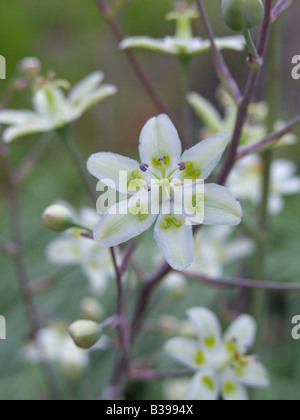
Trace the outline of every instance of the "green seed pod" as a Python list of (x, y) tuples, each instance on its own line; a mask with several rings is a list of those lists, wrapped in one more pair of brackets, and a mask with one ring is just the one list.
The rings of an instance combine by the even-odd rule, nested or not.
[(97, 343), (101, 337), (102, 333), (102, 329), (99, 324), (91, 321), (84, 320), (80, 320), (73, 323), (69, 328), (69, 333), (77, 347), (84, 349), (89, 349)]
[(48, 207), (43, 213), (42, 218), (43, 222), (48, 229), (58, 232), (62, 232), (72, 227), (76, 224), (73, 219), (71, 212), (65, 207), (61, 205), (56, 204)]
[(223, 16), (226, 23), (229, 28), (235, 31), (242, 32), (246, 31), (258, 25), (263, 21), (265, 12), (264, 7), (262, 0), (222, 0)]

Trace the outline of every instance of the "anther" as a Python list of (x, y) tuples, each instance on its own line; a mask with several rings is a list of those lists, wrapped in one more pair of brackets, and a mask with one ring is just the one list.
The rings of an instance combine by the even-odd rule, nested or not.
[(147, 171), (149, 167), (149, 165), (145, 163), (144, 163), (140, 165), (140, 170), (143, 172), (147, 172)]
[(178, 164), (180, 172), (181, 171), (187, 170), (186, 169), (186, 163), (185, 162), (182, 162), (178, 163)]
[(166, 156), (162, 155), (164, 156), (159, 157), (158, 160), (158, 161), (162, 161), (167, 158), (166, 157)]

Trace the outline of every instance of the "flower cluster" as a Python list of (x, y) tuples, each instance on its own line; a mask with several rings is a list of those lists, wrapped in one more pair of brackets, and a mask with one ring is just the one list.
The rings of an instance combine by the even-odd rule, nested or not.
[(170, 357), (195, 371), (195, 375), (190, 382), (183, 399), (196, 400), (217, 400), (221, 395), (224, 400), (248, 400), (246, 387), (254, 387), (263, 388), (269, 386), (269, 379), (266, 370), (257, 357), (248, 355), (254, 343), (256, 332), (256, 325), (254, 319), (247, 315), (241, 315), (229, 328), (223, 338), (221, 334), (221, 328), (217, 318), (212, 312), (205, 308), (195, 307), (187, 312), (189, 318), (194, 327), (197, 336), (197, 340), (178, 337), (172, 338), (165, 344), (165, 351)]

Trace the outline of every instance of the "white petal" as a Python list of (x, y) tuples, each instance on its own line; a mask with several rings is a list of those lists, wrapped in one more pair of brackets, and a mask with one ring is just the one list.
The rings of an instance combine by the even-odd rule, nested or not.
[(217, 132), (223, 129), (223, 122), (219, 113), (215, 107), (207, 100), (202, 96), (197, 93), (188, 93), (187, 98), (188, 102), (194, 110), (197, 115), (205, 125), (207, 127), (213, 132)]
[(69, 99), (72, 101), (76, 101), (80, 100), (85, 96), (89, 94), (94, 92), (102, 82), (104, 78), (104, 73), (100, 71), (98, 71), (89, 75), (77, 84), (74, 86), (69, 95)]
[(81, 241), (76, 238), (70, 237), (62, 237), (52, 241), (46, 249), (46, 256), (49, 262), (55, 264), (64, 265), (68, 265), (79, 264), (84, 260), (85, 256), (85, 252)]
[(54, 130), (54, 126), (47, 120), (40, 120), (40, 122), (34, 124), (30, 124), (21, 126), (13, 126), (6, 129), (3, 133), (3, 139), (5, 143), (9, 143), (18, 138), (19, 138), (34, 134), (49, 132)]
[(220, 38), (216, 38), (215, 41), (216, 45), (218, 49), (230, 49), (239, 51), (243, 51), (244, 50), (246, 45), (244, 37), (239, 35), (237, 36), (232, 36)]
[(253, 253), (255, 249), (255, 245), (254, 241), (249, 239), (245, 237), (241, 238), (239, 238), (228, 242), (226, 246), (226, 249), (224, 249), (225, 256), (224, 257), (224, 262), (226, 263), (230, 263), (238, 260), (243, 259), (249, 256)]
[(80, 110), (80, 114), (82, 114), (95, 105), (99, 102), (117, 93), (117, 89), (115, 86), (111, 85), (103, 85), (103, 86), (94, 92), (89, 94), (82, 98), (82, 99), (77, 105)]
[(164, 350), (170, 357), (178, 362), (183, 364), (190, 368), (195, 369), (199, 368), (199, 365), (196, 364), (197, 358), (197, 352), (199, 348), (198, 343), (194, 340), (184, 338), (180, 337), (176, 337), (169, 340), (165, 345)]
[(43, 116), (51, 117), (55, 119), (57, 118), (61, 121), (68, 121), (69, 113), (69, 106), (65, 97), (63, 93), (60, 89), (54, 89), (50, 87), (46, 87), (37, 90), (33, 98), (33, 104), (36, 111)]
[[(193, 166), (190, 172), (195, 171), (198, 176), (195, 175), (194, 179), (199, 178), (203, 179), (207, 179), (208, 177), (215, 168), (219, 162), (228, 143), (228, 135), (225, 133), (217, 133), (211, 137), (202, 141), (190, 149), (184, 152), (181, 158), (181, 162), (191, 162)], [(189, 178), (187, 171), (183, 171), (182, 174), (184, 178)]]
[(190, 400), (213, 401), (218, 399), (220, 391), (219, 387), (218, 380), (215, 374), (212, 370), (208, 368), (204, 368), (199, 371), (193, 378), (189, 385), (184, 397), (184, 400)]
[(242, 214), (242, 209), (240, 204), (231, 192), (226, 187), (220, 186), (216, 184), (205, 184), (205, 194), (204, 199), (205, 203), (204, 208), (204, 224), (213, 225), (228, 225), (237, 226), (241, 222)]
[(136, 48), (140, 48), (147, 49), (153, 51), (165, 53), (176, 54), (177, 50), (173, 42), (170, 42), (169, 38), (161, 39), (155, 39), (144, 36), (139, 37), (131, 37), (126, 39), (120, 43), (120, 49)]
[[(101, 219), (94, 231), (94, 239), (103, 247), (112, 247), (128, 241), (133, 238), (143, 233), (153, 225), (158, 215), (145, 215), (142, 217), (130, 213), (128, 209), (129, 201), (122, 201), (110, 209)], [(123, 212), (128, 214), (119, 214)]]
[[(134, 177), (133, 176), (136, 172), (143, 180), (144, 176), (140, 170), (140, 166), (138, 162), (130, 158), (115, 154), (103, 152), (104, 153), (97, 153), (91, 156), (88, 161), (87, 166), (89, 172), (107, 186), (112, 187), (111, 181), (117, 190), (126, 193), (128, 184)], [(127, 182), (124, 180), (122, 172), (127, 174)], [(119, 178), (122, 174), (122, 179)]]
[(188, 316), (193, 324), (197, 332), (197, 335), (202, 347), (206, 350), (210, 351), (218, 350), (222, 340), (221, 333), (221, 328), (218, 320), (215, 314), (209, 310), (205, 308), (201, 307), (195, 307), (187, 311)]
[(102, 269), (101, 262), (95, 259), (91, 259), (86, 261), (82, 265), (82, 269), (85, 275), (89, 281), (91, 291), (96, 294), (100, 296), (106, 291), (108, 284), (109, 277), (106, 272)]
[(255, 321), (252, 316), (246, 315), (242, 315), (236, 319), (229, 328), (226, 333), (224, 337), (226, 341), (235, 341), (238, 347), (239, 351), (243, 354), (248, 353), (251, 348), (252, 348), (254, 344), (257, 331), (257, 326)]
[(269, 376), (265, 367), (258, 361), (253, 357), (249, 363), (241, 367), (238, 367), (234, 372), (240, 382), (244, 385), (248, 387), (264, 388), (270, 386), (270, 381)]
[(158, 158), (165, 156), (166, 158), (164, 161), (166, 168), (169, 171), (175, 169), (180, 160), (182, 149), (182, 147), (177, 130), (167, 115), (160, 115), (149, 120), (142, 130), (140, 138), (140, 155), (142, 163), (147, 163), (153, 171), (160, 173)]
[(249, 398), (246, 390), (244, 386), (238, 381), (236, 379), (234, 375), (231, 371), (228, 370), (228, 371), (223, 374), (221, 378), (221, 393), (224, 400), (231, 401), (247, 401)]
[(39, 121), (39, 118), (37, 114), (31, 111), (26, 111), (2, 110), (4, 111), (0, 111), (0, 124), (11, 125), (21, 125), (36, 121), (38, 119)]
[[(182, 271), (189, 267), (192, 264), (194, 255), (194, 243), (192, 227), (191, 225), (187, 225), (185, 219), (180, 216), (168, 216), (160, 215), (155, 226), (154, 235), (156, 241), (168, 264), (175, 270)], [(167, 228), (161, 228), (165, 217), (174, 217), (180, 222), (180, 226), (176, 226), (172, 221)]]

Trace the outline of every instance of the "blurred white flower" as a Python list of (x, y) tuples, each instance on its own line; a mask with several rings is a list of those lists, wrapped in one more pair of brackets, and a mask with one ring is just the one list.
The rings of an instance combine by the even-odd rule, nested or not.
[[(55, 239), (47, 246), (46, 251), (47, 258), (50, 263), (65, 266), (79, 265), (89, 281), (91, 291), (99, 295), (103, 294), (107, 288), (109, 279), (114, 276), (114, 269), (110, 254), (108, 249), (101, 248), (95, 241), (82, 237), (82, 230), (78, 229), (70, 229), (62, 234), (59, 238)], [(78, 220), (79, 224), (92, 230), (99, 221), (99, 215), (96, 211), (89, 208), (82, 208), (77, 216), (74, 210), (69, 205), (69, 208), (73, 215), (74, 220)]]
[(190, 382), (190, 378), (182, 378), (178, 379), (169, 379), (163, 382), (163, 391), (164, 399), (167, 400), (179, 401), (182, 400), (185, 394), (187, 388)]
[(20, 137), (32, 134), (48, 132), (57, 130), (80, 118), (86, 111), (102, 100), (118, 92), (114, 85), (101, 85), (105, 75), (99, 71), (88, 76), (73, 87), (67, 97), (63, 91), (63, 89), (68, 87), (68, 83), (63, 81), (56, 80), (47, 82), (36, 90), (33, 96), (33, 111), (25, 110), (0, 110), (0, 124), (11, 126), (3, 132), (3, 139), (7, 144)]
[[(232, 136), (235, 126), (238, 109), (232, 98), (230, 97), (228, 93), (221, 89), (219, 92), (219, 98), (221, 106), (224, 108), (224, 117), (220, 114), (219, 110), (206, 99), (198, 93), (192, 92), (187, 95), (187, 100), (197, 115), (205, 126), (202, 133), (204, 135), (210, 135), (218, 131), (223, 131), (227, 132)], [(262, 140), (268, 134), (267, 125), (268, 105), (262, 101), (258, 103), (252, 103), (249, 108), (248, 120), (244, 126), (240, 145), (241, 143), (240, 149)], [(280, 141), (276, 143), (276, 147), (281, 146), (295, 144), (298, 137), (291, 133), (289, 133), (282, 137)], [(275, 125), (275, 129), (280, 129), (286, 124), (282, 121), (277, 121)]]
[(185, 276), (181, 275), (180, 273), (172, 272), (166, 276), (163, 281), (161, 286), (163, 290), (167, 292), (171, 292), (179, 296), (184, 294), (187, 288), (187, 282)]
[[(192, 30), (192, 20), (198, 18), (199, 14), (196, 8), (188, 6), (182, 2), (177, 8), (177, 9), (167, 15), (166, 19), (170, 21), (173, 20), (176, 22), (176, 32), (175, 36), (168, 36), (162, 39), (155, 39), (146, 36), (128, 37), (120, 44), (120, 49), (137, 48), (141, 48), (168, 54), (180, 56), (191, 56), (200, 53), (209, 51), (211, 46), (210, 41), (197, 37), (193, 37)], [(228, 49), (242, 51), (245, 46), (245, 39), (241, 36), (229, 36), (231, 37), (216, 38), (215, 40), (216, 46), (220, 49)]]
[(254, 319), (247, 315), (241, 315), (229, 328), (223, 338), (219, 321), (213, 313), (205, 308), (195, 306), (186, 313), (193, 324), (197, 334), (197, 340), (178, 337), (169, 340), (165, 346), (165, 350), (168, 355), (180, 363), (185, 365), (196, 372), (188, 386), (184, 396), (185, 400), (217, 400), (221, 395), (224, 400), (248, 400), (248, 395), (245, 387), (252, 387), (263, 388), (269, 386), (269, 379), (266, 369), (255, 356), (247, 356), (254, 343), (257, 329)]
[(37, 364), (45, 362), (52, 363), (58, 363), (63, 371), (69, 376), (74, 377), (81, 373), (89, 364), (89, 353), (76, 347), (69, 335), (67, 330), (67, 326), (62, 323), (57, 323), (40, 330), (36, 335), (35, 340), (27, 344), (23, 350), (24, 358), (30, 362), (30, 363)]
[(231, 237), (234, 231), (231, 227), (223, 226), (215, 226), (213, 227), (205, 227), (196, 233), (195, 238), (195, 256), (193, 264), (188, 268), (187, 272), (194, 272), (216, 277), (222, 276), (226, 265), (245, 258), (252, 254), (255, 249), (255, 243), (251, 240), (245, 237), (233, 239)]
[[(241, 200), (249, 200), (255, 205), (259, 204), (262, 198), (261, 194), (264, 166), (262, 158), (258, 155), (250, 155), (237, 162), (228, 179), (227, 185), (236, 195)], [(279, 214), (284, 209), (284, 196), (296, 194), (300, 194), (300, 176), (296, 176), (297, 171), (297, 167), (294, 163), (287, 160), (279, 159), (272, 162), (271, 170), (271, 180), (269, 202), (269, 213), (273, 215)]]

